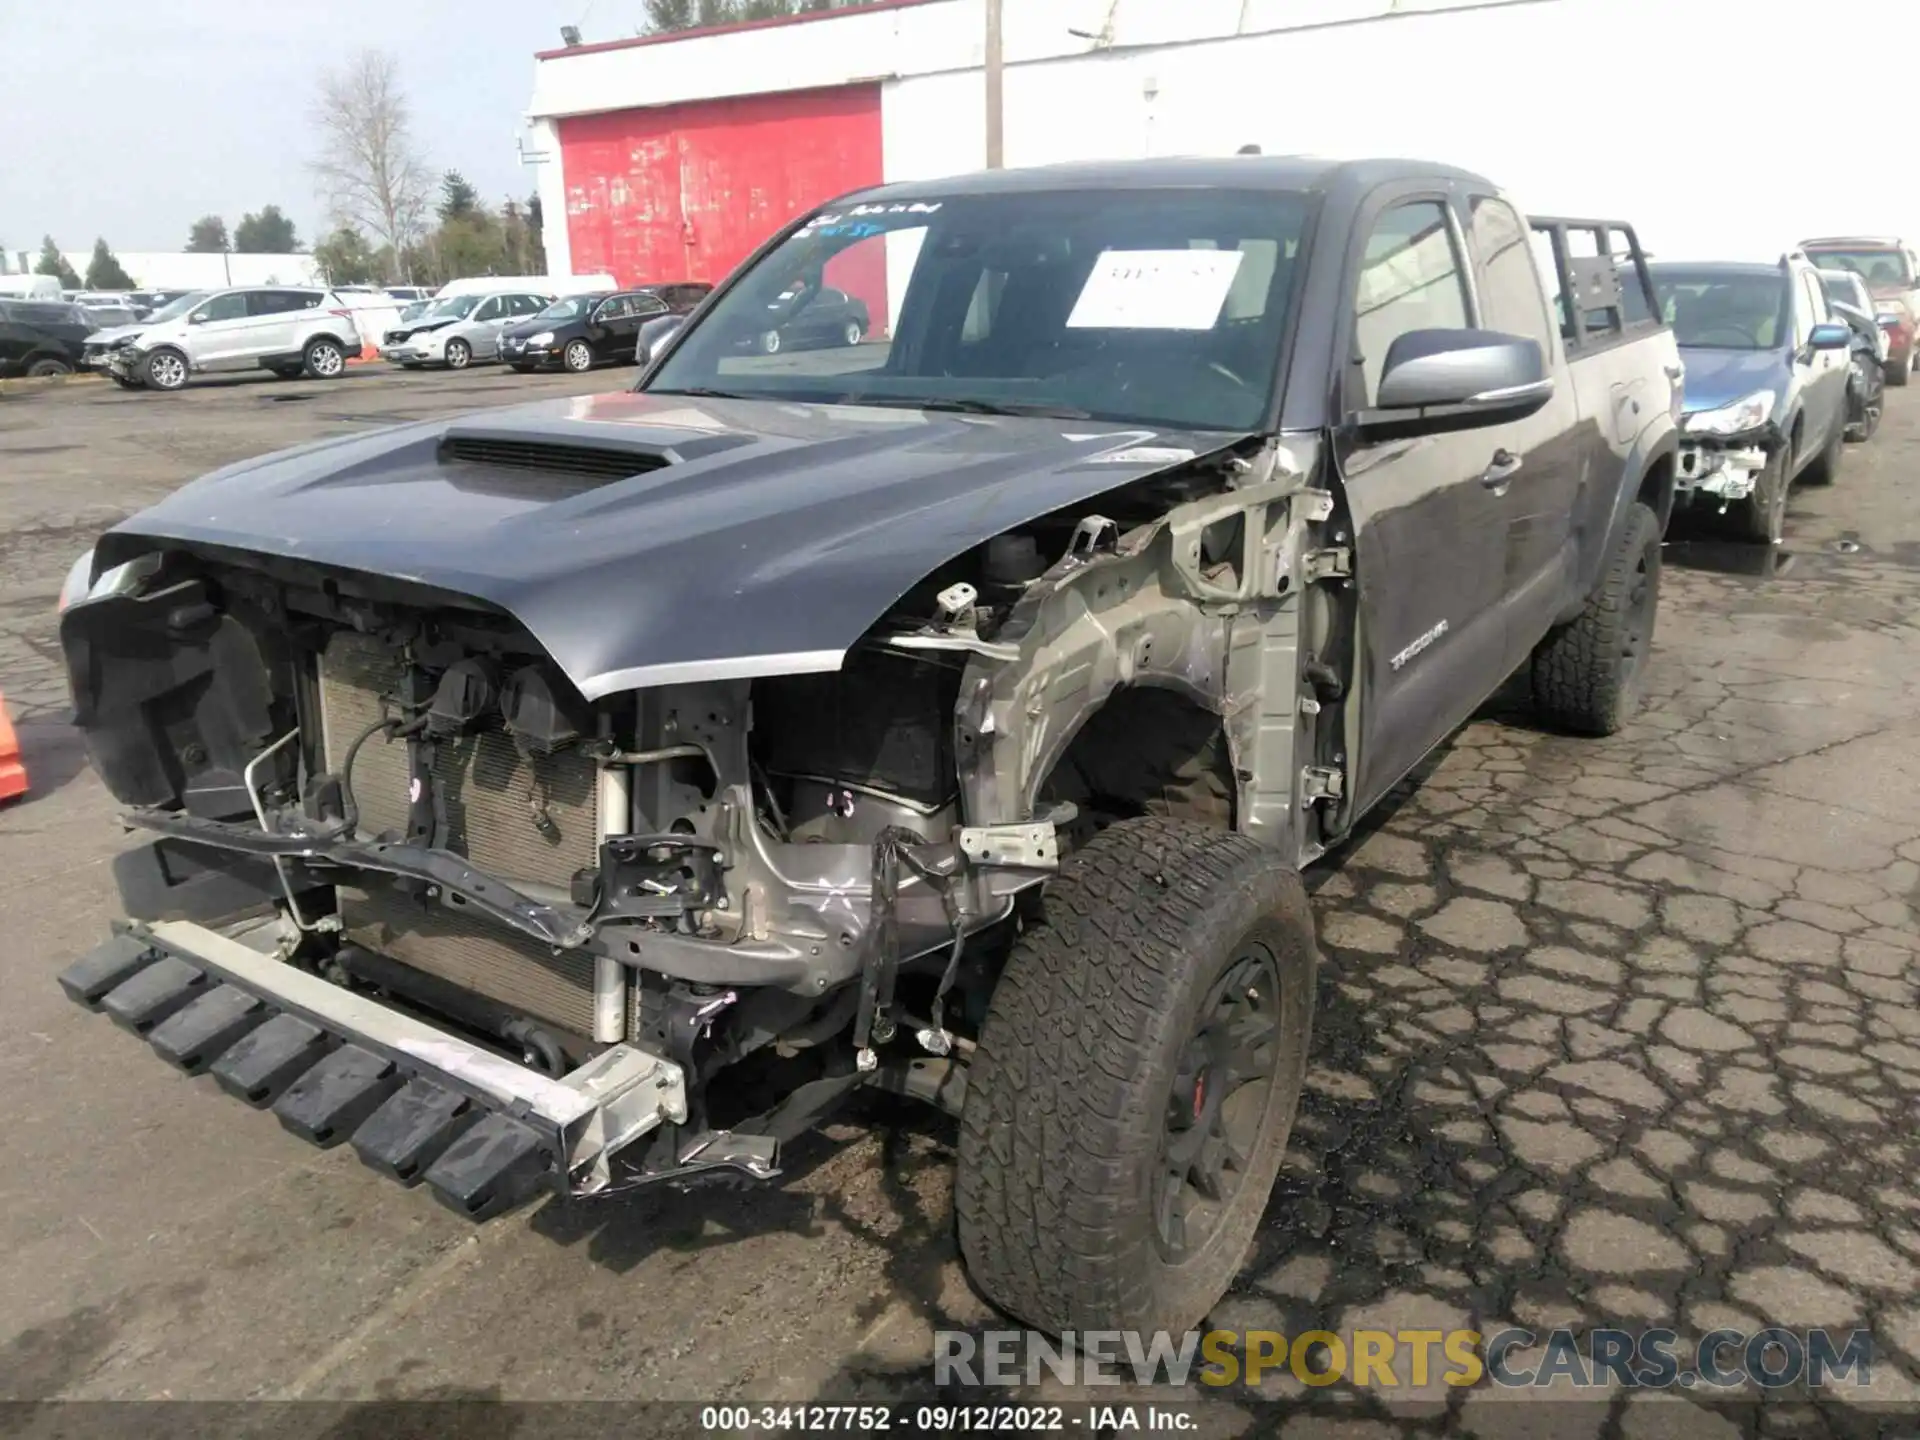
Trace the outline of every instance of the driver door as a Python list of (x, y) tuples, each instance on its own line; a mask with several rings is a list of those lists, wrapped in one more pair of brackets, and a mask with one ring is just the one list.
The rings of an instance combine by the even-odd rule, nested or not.
[(189, 317), (186, 345), (192, 367), (204, 370), (230, 369), (252, 363), (245, 349), (249, 321), (247, 292), (229, 291), (212, 297), (197, 307)]
[[(1512, 515), (1511, 474), (1499, 460), (1507, 448), (1526, 444), (1507, 424), (1406, 438), (1361, 442), (1343, 427), (1335, 436), (1336, 457), (1353, 529), (1358, 621), (1351, 680), (1360, 715), (1359, 755), (1350, 770), (1351, 813), (1363, 813), (1496, 690), (1509, 672), (1504, 602)], [(1349, 342), (1342, 408), (1347, 414), (1371, 407), (1390, 345), (1407, 331), (1472, 328), (1476, 315), (1463, 228), (1448, 195), (1419, 188), (1391, 187), (1377, 194), (1361, 217), (1356, 253), (1349, 256)]]
[[(1820, 453), (1845, 423), (1847, 381), (1851, 362), (1851, 349), (1814, 351), (1803, 347), (1795, 358), (1797, 363), (1804, 361), (1808, 372), (1805, 410), (1808, 422), (1804, 431), (1806, 460)], [(1800, 298), (1808, 312), (1807, 331), (1817, 324), (1843, 322), (1832, 313), (1822, 283), (1813, 269), (1799, 269), (1797, 276)], [(1796, 340), (1802, 340), (1797, 327)]]
[(495, 295), (484, 299), (469, 318), (466, 328), (475, 359), (498, 358), (500, 334), (509, 317), (506, 296)]

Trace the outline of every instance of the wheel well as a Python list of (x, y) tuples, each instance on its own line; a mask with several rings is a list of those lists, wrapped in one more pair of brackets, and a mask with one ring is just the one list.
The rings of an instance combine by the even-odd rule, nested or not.
[(1657, 517), (1660, 534), (1664, 535), (1670, 520), (1675, 499), (1675, 459), (1673, 454), (1667, 453), (1656, 459), (1643, 476), (1639, 488), (1637, 499), (1648, 506)]
[(323, 332), (309, 337), (302, 347), (303, 352), (314, 344), (321, 341), (328, 341), (344, 349), (351, 342), (331, 332)]
[(1151, 815), (1188, 819), (1226, 829), (1234, 827), (1235, 784), (1226, 735), (1219, 716), (1178, 691), (1151, 685), (1132, 685), (1116, 691), (1084, 722), (1038, 791), (1039, 800), (1067, 800), (1079, 807), (1079, 818), (1070, 829), (1069, 840), (1076, 844), (1116, 820)]

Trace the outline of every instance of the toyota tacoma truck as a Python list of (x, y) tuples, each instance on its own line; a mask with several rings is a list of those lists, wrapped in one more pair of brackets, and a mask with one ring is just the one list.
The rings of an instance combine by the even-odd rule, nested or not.
[[(1036, 1328), (1187, 1328), (1227, 1289), (1269, 1198), (1303, 1085), (1319, 957), (1301, 874), (1520, 667), (1546, 720), (1575, 733), (1613, 732), (1637, 704), (1654, 629), (1662, 529), (1672, 502), (1682, 372), (1656, 309), (1627, 320), (1620, 261), (1647, 283), (1637, 240), (1615, 221), (1534, 220), (1478, 176), (1421, 163), (1254, 157), (1084, 165), (889, 186), (846, 196), (786, 226), (709, 298), (628, 392), (559, 399), (328, 440), (220, 469), (108, 532), (69, 577), (61, 625), (78, 727), (138, 842), (115, 865), (127, 919), (61, 976), (70, 995), (293, 1130), (482, 1218), (551, 1190), (578, 1203), (662, 1182), (775, 1180), (784, 1144), (862, 1086), (916, 1097), (958, 1116), (957, 1236), (979, 1289)], [(770, 311), (836, 292), (862, 297), (875, 329), (860, 345), (765, 356), (748, 345)]]

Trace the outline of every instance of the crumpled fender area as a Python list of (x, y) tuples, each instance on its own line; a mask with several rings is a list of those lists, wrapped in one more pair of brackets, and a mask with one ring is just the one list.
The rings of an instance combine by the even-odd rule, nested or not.
[[(1301, 559), (1330, 508), (1330, 497), (1307, 486), (1315, 459), (1310, 438), (1271, 445), (1221, 494), (1190, 502), (1125, 534), (1099, 515), (1084, 518), (1070, 551), (1030, 588), (995, 641), (1016, 651), (1010, 659), (978, 654), (968, 664), (957, 709), (956, 756), (968, 816), (1006, 822), (1047, 810), (1042, 789), (1083, 734), (1097, 743), (1073, 762), (1082, 782), (1098, 787), (1102, 768), (1146, 775), (1164, 813), (1230, 799), (1234, 826), (1290, 850), (1296, 841), (1294, 768), (1304, 596)], [(1117, 725), (1101, 719), (1118, 695), (1158, 690)], [(1205, 752), (1217, 740), (1223, 749), (1224, 774)]]

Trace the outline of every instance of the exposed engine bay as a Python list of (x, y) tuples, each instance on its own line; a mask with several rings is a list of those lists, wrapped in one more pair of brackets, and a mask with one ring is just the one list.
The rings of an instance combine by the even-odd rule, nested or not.
[[(591, 1074), (593, 1143), (558, 1165), (575, 1194), (618, 1187), (608, 1158), (624, 1149), (629, 1182), (728, 1168), (765, 1179), (779, 1146), (857, 1085), (876, 1084), (958, 1109), (969, 1048), (1022, 892), (1046, 880), (1077, 836), (1128, 812), (1189, 813), (1310, 846), (1295, 813), (1294, 730), (1320, 711), (1297, 713), (1301, 555), (1332, 512), (1331, 497), (1303, 487), (1313, 459), (1277, 443), (1168, 470), (1103, 497), (1101, 514), (1055, 514), (987, 540), (909, 590), (831, 672), (691, 680), (586, 699), (513, 617), (475, 600), (394, 578), (189, 544), (143, 549), (63, 621), (77, 710), (97, 769), (148, 840), (118, 867), (135, 941), (164, 956), (169, 925), (211, 926), (269, 960), (458, 1030), (478, 1048), (560, 1082)], [(509, 1175), (434, 1183), (473, 1212), (508, 1201)], [(204, 946), (189, 959), (253, 993), (254, 961)], [(493, 1135), (478, 1163), (538, 1172), (519, 1137)], [(1321, 717), (1329, 752), (1345, 743), (1338, 712)], [(390, 1059), (440, 1053), (401, 1035)], [(327, 1001), (297, 1012), (327, 1028)]]

